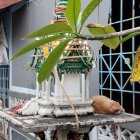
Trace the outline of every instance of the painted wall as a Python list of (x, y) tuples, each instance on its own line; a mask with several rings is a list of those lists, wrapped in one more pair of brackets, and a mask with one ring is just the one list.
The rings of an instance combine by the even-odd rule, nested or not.
[[(20, 41), (22, 40), (19, 40), (27, 34), (45, 25), (50, 23), (53, 19), (54, 18), (53, 13), (53, 9), (55, 6), (55, 0), (48, 1), (44, 0), (41, 0), (41, 1), (37, 3), (32, 2), (19, 10), (13, 13), (13, 21), (12, 26), (13, 24), (13, 29), (12, 34), (13, 32), (12, 47), (12, 54), (13, 54), (23, 46), (28, 43), (30, 42), (28, 41)], [(35, 74), (32, 70), (32, 72), (27, 71), (27, 62), (30, 58), (30, 57), (31, 52), (18, 58), (12, 62), (11, 85), (13, 86), (20, 87), (24, 87), (28, 89), (34, 89), (35, 87)], [(95, 57), (97, 58), (97, 68), (93, 69), (92, 74), (91, 72), (90, 87), (90, 95), (94, 95), (99, 93), (99, 66), (98, 68), (99, 51), (101, 44), (96, 41), (92, 42), (89, 42), (92, 47), (92, 48), (95, 53)], [(108, 16), (109, 6), (109, 1), (103, 1), (99, 8), (96, 9), (94, 13), (90, 16), (87, 22), (88, 23), (96, 23), (107, 24), (107, 17), (106, 19), (104, 18)], [(89, 0), (82, 0), (82, 5), (83, 5), (82, 9), (91, 1)], [(87, 30), (85, 34), (88, 34)]]
[[(23, 41), (20, 39), (26, 35), (26, 34), (30, 33), (35, 30), (50, 23), (53, 18), (52, 10), (53, 9), (55, 4), (54, 1), (50, 1), (48, 7), (48, 1), (44, 0), (39, 3), (38, 4), (33, 2), (30, 3), (18, 10), (19, 11), (14, 12), (12, 17), (13, 19), (13, 21), (12, 26), (13, 24), (12, 31), (13, 35), (12, 44), (12, 54), (14, 54), (18, 50), (30, 42), (28, 41)], [(35, 89), (35, 72), (33, 71), (27, 71), (27, 64), (30, 59), (31, 52), (29, 53), (24, 55), (12, 61), (12, 69), (11, 67), (12, 73), (11, 84), (12, 86), (28, 88), (29, 89)]]

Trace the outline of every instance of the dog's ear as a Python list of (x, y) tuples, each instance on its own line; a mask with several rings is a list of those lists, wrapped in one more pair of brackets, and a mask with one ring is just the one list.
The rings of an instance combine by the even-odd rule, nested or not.
[(114, 100), (117, 102), (120, 104), (120, 101), (118, 100)]
[(91, 105), (92, 105), (93, 109), (94, 107), (94, 103), (95, 105), (96, 101), (93, 101)]

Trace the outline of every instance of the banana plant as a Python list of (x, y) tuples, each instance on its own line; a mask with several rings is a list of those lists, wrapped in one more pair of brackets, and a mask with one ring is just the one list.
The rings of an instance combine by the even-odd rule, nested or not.
[[(117, 36), (107, 39), (104, 36), (115, 33), (115, 29), (111, 26), (106, 26), (98, 24), (91, 24), (85, 25), (85, 22), (90, 15), (99, 5), (102, 1), (103, 0), (91, 0), (91, 1), (83, 11), (81, 11), (81, 0), (68, 0), (67, 8), (66, 11), (66, 15), (67, 23), (56, 23), (50, 24), (25, 36), (24, 39), (29, 39), (37, 37), (43, 38), (40, 40), (38, 40), (31, 43), (26, 46), (25, 46), (14, 55), (10, 60), (12, 60), (42, 45), (49, 43), (58, 39), (65, 39), (65, 41), (61, 42), (50, 54), (44, 63), (43, 63), (38, 76), (38, 82), (40, 83), (49, 78), (50, 75), (53, 70), (54, 66), (56, 65), (64, 51), (65, 48), (70, 41), (79, 38), (86, 40), (98, 40), (95, 38), (99, 38), (99, 41), (106, 46), (110, 48), (115, 49), (117, 48), (120, 42), (119, 37)], [(89, 35), (85, 35), (83, 31), (83, 27), (88, 29), (90, 33)]]

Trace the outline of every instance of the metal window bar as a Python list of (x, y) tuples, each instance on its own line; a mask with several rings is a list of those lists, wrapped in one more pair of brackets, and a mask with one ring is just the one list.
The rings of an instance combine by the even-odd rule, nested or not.
[(9, 107), (8, 106), (8, 94), (7, 94), (9, 87), (9, 65), (0, 65), (0, 99), (2, 100), (3, 104), (3, 108)]
[[(136, 111), (139, 109), (136, 110), (138, 102), (138, 96), (140, 99), (140, 85), (139, 83), (135, 83), (131, 85), (129, 80), (130, 78), (131, 69), (133, 60), (134, 60), (134, 56), (136, 52), (138, 46), (138, 42), (139, 38), (138, 37), (134, 37), (128, 43), (119, 44), (121, 45), (116, 50), (108, 49), (107, 47), (103, 46), (100, 50), (100, 56), (99, 54), (100, 60), (99, 59), (100, 65), (100, 72), (99, 70), (100, 76), (100, 93), (101, 95), (105, 95), (113, 99), (117, 100), (123, 105), (127, 112), (133, 113), (140, 114), (140, 111)], [(129, 28), (133, 28), (140, 25), (136, 24), (140, 19), (140, 11), (139, 13), (140, 8), (136, 8), (136, 5), (140, 4), (139, 0), (132, 0), (128, 2), (127, 0), (120, 0), (116, 1), (110, 0), (109, 24), (118, 28), (114, 28), (121, 31)], [(128, 13), (125, 12), (125, 10), (128, 10), (130, 14), (128, 18)], [(127, 101), (129, 97), (131, 101)], [(116, 11), (118, 13), (115, 13), (115, 9)], [(116, 18), (117, 16), (118, 14), (118, 18)], [(129, 10), (128, 8), (129, 5)]]

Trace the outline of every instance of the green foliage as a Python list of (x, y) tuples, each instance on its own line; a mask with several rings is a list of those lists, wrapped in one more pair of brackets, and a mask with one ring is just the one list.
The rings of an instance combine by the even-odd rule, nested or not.
[[(48, 78), (52, 71), (54, 67), (57, 63), (60, 57), (63, 53), (66, 46), (69, 41), (75, 38), (79, 38), (83, 36), (86, 38), (86, 35), (80, 33), (83, 27), (86, 20), (89, 16), (100, 3), (103, 0), (91, 0), (91, 1), (85, 9), (81, 13), (81, 0), (68, 0), (68, 3), (66, 11), (66, 16), (68, 23), (59, 23), (50, 24), (26, 36), (25, 37), (24, 39), (39, 37), (41, 37), (41, 40), (36, 41), (26, 46), (20, 50), (13, 56), (11, 60), (23, 54), (40, 46), (62, 38), (66, 38), (67, 39), (63, 42), (52, 51), (46, 61), (43, 63), (39, 73), (38, 80), (40, 83), (47, 78)], [(92, 35), (97, 36), (101, 35), (105, 35), (109, 33), (113, 33), (115, 32), (114, 28), (110, 26), (102, 27), (98, 24), (95, 25), (97, 26), (93, 28), (89, 27), (88, 28)], [(118, 46), (119, 42), (119, 38), (117, 37), (116, 37), (113, 39), (100, 40), (103, 44), (109, 47), (114, 49)], [(79, 23), (81, 24), (79, 30)], [(47, 37), (45, 38), (42, 37)]]
[(140, 35), (140, 32), (137, 32), (130, 34), (122, 39), (121, 38), (120, 43), (123, 43), (128, 40), (138, 35)]
[(82, 17), (82, 12), (80, 12), (79, 15), (77, 22), (77, 29), (79, 25), (80, 25)]
[(79, 32), (80, 32), (82, 28), (84, 23), (85, 23), (86, 20), (94, 10), (100, 3), (102, 0), (91, 0), (91, 1), (88, 5), (84, 10), (82, 14), (81, 23), (81, 27)]
[(63, 54), (64, 50), (68, 43), (71, 39), (66, 39), (66, 40), (58, 45), (50, 54), (46, 61), (43, 63), (38, 76), (38, 82), (40, 83), (46, 79), (48, 79), (50, 75), (53, 70), (54, 67), (57, 63), (62, 54)]
[(66, 11), (66, 17), (69, 24), (75, 33), (77, 33), (77, 23), (80, 12), (81, 6), (81, 0), (68, 0), (68, 3)]
[(50, 41), (55, 41), (56, 39), (60, 39), (65, 37), (65, 35), (53, 35), (55, 36), (48, 37), (34, 42), (29, 44), (17, 52), (16, 53), (10, 60), (15, 59), (15, 58), (24, 54), (38, 47), (46, 44), (47, 43), (52, 42)]
[(53, 23), (55, 24), (50, 24), (32, 33), (27, 35), (27, 36), (24, 37), (25, 39), (30, 38), (38, 37), (43, 36), (55, 34), (62, 33), (72, 32), (72, 30), (70, 26), (68, 24), (64, 23)]
[[(106, 35), (110, 33), (115, 33), (116, 32), (114, 28), (111, 26), (101, 26), (103, 25), (99, 26), (99, 23), (96, 27), (96, 23), (94, 27), (88, 27), (88, 29), (92, 35), (93, 33), (94, 36), (99, 35), (97, 36), (102, 35)], [(119, 37), (116, 37), (114, 38), (102, 40), (99, 41), (105, 45), (110, 48), (115, 49), (118, 47), (119, 43)]]

